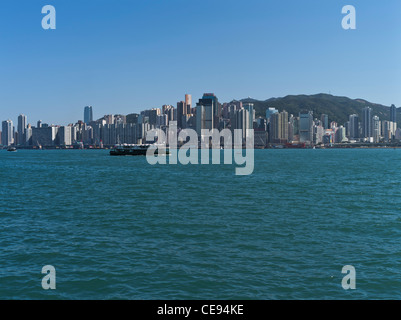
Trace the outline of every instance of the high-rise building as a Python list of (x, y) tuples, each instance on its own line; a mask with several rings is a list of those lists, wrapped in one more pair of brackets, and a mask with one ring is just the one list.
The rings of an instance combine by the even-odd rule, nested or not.
[(359, 119), (358, 115), (354, 114), (349, 116), (349, 138), (352, 139), (358, 139), (359, 137)]
[(177, 102), (177, 125), (179, 128), (183, 128), (183, 119), (186, 114), (187, 114), (187, 110), (185, 101), (179, 101), (181, 102)]
[(214, 128), (218, 128), (219, 120), (219, 118), (221, 114), (221, 106), (219, 102), (218, 103), (218, 99), (214, 93), (204, 93), (203, 97), (198, 101), (197, 105), (201, 104), (205, 106), (212, 106), (213, 116), (213, 122)]
[(395, 133), (397, 129), (397, 125), (395, 122), (389, 121), (383, 121), (381, 130), (382, 132), (382, 136), (383, 136), (385, 141), (387, 142), (394, 139), (395, 137)]
[(266, 120), (268, 124), (270, 122), (270, 118), (272, 114), (277, 113), (278, 113), (278, 110), (274, 108), (268, 108), (266, 111)]
[(23, 115), (22, 113), (18, 118), (18, 130), (17, 128), (18, 136), (18, 143), (19, 145), (23, 145), (26, 144), (27, 139), (26, 138), (27, 118), (25, 115)]
[(278, 113), (273, 113), (270, 118), (270, 129), (269, 136), (270, 142), (275, 143), (284, 143), (288, 142), (288, 113), (285, 111)]
[(328, 116), (327, 114), (322, 114), (321, 117), (321, 121), (322, 125), (325, 130), (329, 129), (329, 125)]
[(39, 145), (44, 146), (54, 146), (59, 144), (58, 137), (58, 135), (59, 127), (53, 126), (49, 126), (47, 127), (37, 128), (33, 128), (32, 131), (32, 145), (37, 146)]
[(205, 93), (202, 98), (197, 104), (196, 109), (196, 130), (199, 136), (202, 129), (207, 129), (212, 130), (210, 129), (216, 128), (216, 117), (218, 121), (217, 115), (218, 101), (217, 97), (211, 93)]
[[(320, 122), (317, 123), (317, 124), (313, 126), (313, 140), (312, 140), (314, 144), (319, 144), (323, 142), (324, 134), (324, 129)], [(328, 139), (328, 143), (329, 145), (332, 141), (331, 136), (329, 140)]]
[(346, 135), (346, 128), (342, 126), (340, 126), (337, 130), (335, 134), (335, 142), (337, 143), (341, 143), (347, 140)]
[(248, 111), (249, 115), (248, 116), (248, 120), (247, 129), (253, 129), (253, 124), (255, 120), (255, 113), (254, 104), (250, 103), (244, 103), (243, 108)]
[(185, 114), (187, 115), (191, 114), (192, 100), (192, 96), (190, 94), (186, 94), (185, 97), (185, 104), (186, 110)]
[(11, 120), (7, 120), (2, 122), (2, 132), (1, 141), (3, 146), (9, 146), (13, 144), (14, 142), (14, 130), (13, 123)]
[(26, 130), (26, 145), (32, 145), (32, 126), (29, 124), (28, 123)]
[(93, 107), (91, 106), (86, 106), (84, 109), (84, 122), (89, 125), (89, 123), (93, 121)]
[(213, 105), (207, 105), (197, 104), (196, 111), (196, 130), (199, 136), (200, 134), (201, 136), (201, 131), (202, 129), (206, 129), (210, 130), (214, 128), (214, 126)]
[(372, 137), (372, 108), (368, 107), (364, 107), (362, 111), (362, 137), (364, 138), (368, 138)]
[(299, 138), (300, 142), (307, 143), (312, 143), (313, 141), (313, 124), (314, 126), (313, 117), (313, 112), (311, 111), (301, 111), (299, 114)]
[(397, 122), (396, 118), (397, 120), (396, 114), (397, 110), (395, 106), (396, 105), (391, 105), (390, 110), (390, 121), (393, 122)]
[(245, 139), (247, 138), (247, 130), (253, 129), (253, 125), (255, 114), (254, 105), (250, 103), (245, 103), (243, 108), (234, 111), (234, 120), (231, 127), (233, 130), (238, 129), (242, 130), (242, 138)]
[(380, 142), (381, 130), (381, 124), (380, 120), (378, 116), (374, 116), (372, 119), (372, 131), (373, 141), (374, 143), (378, 143)]
[(72, 126), (63, 126), (58, 129), (59, 138), (59, 144), (63, 146), (68, 146), (72, 145)]

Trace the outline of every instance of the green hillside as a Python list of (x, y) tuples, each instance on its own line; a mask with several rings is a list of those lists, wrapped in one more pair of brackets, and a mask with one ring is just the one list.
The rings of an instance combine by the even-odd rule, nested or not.
[[(313, 111), (314, 117), (320, 119), (321, 114), (327, 114), (329, 118), (329, 122), (334, 121), (338, 122), (339, 125), (343, 125), (349, 118), (349, 114), (357, 114), (362, 116), (362, 108), (369, 106), (373, 109), (372, 115), (376, 115), (379, 116), (380, 120), (390, 120), (390, 108), (391, 107), (369, 102), (361, 99), (353, 99), (325, 94), (317, 94), (315, 95), (291, 95), (281, 98), (273, 98), (263, 101), (251, 99), (243, 99), (242, 102), (252, 102), (255, 108), (257, 117), (260, 116), (265, 117), (266, 109), (270, 107), (278, 109), (280, 112), (285, 110), (290, 114), (297, 116), (301, 110), (308, 110)], [(401, 123), (401, 108), (397, 108), (397, 117), (398, 127)]]

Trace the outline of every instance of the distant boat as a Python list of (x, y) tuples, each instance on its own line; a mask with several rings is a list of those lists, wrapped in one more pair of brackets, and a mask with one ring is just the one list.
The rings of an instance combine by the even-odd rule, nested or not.
[(17, 152), (17, 149), (14, 147), (8, 147), (7, 151), (12, 152)]

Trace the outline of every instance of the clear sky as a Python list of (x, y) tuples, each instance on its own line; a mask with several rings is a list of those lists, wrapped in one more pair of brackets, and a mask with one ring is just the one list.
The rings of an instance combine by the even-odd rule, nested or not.
[[(126, 114), (177, 102), (184, 99), (185, 92), (192, 94), (194, 103), (205, 92), (214, 92), (222, 102), (249, 97), (263, 100), (293, 94), (329, 93), (354, 98), (362, 98), (376, 103), (401, 105), (401, 0), (374, 1), (370, 0), (191, 0), (45, 0), (23, 0), (7, 1), (0, 1), (0, 120), (12, 119), (15, 123), (19, 113), (27, 114), (29, 123), (35, 124), (40, 119), (50, 124), (69, 124), (83, 118), (84, 105), (93, 105), (95, 119), (110, 113)], [(357, 30), (342, 30), (342, 6), (351, 4), (356, 8)], [(56, 30), (42, 30), (42, 7), (49, 4), (56, 8)]]

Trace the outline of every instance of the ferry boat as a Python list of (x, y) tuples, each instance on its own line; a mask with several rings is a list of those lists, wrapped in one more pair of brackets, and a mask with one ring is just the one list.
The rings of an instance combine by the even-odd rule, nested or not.
[[(135, 144), (118, 144), (113, 147), (110, 151), (110, 155), (115, 156), (121, 156), (130, 155), (137, 156), (139, 155), (146, 156), (148, 148), (152, 146), (156, 146), (158, 145), (147, 144), (143, 144), (139, 145)], [(154, 153), (154, 154), (158, 155), (158, 149), (156, 149)], [(167, 147), (166, 150), (166, 154), (170, 153), (169, 152)]]
[(12, 152), (17, 152), (17, 149), (14, 147), (9, 147), (8, 146), (7, 151)]

